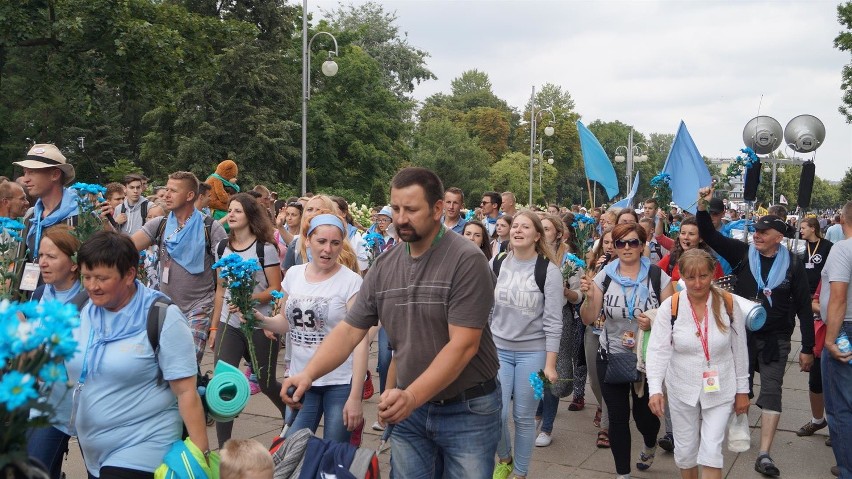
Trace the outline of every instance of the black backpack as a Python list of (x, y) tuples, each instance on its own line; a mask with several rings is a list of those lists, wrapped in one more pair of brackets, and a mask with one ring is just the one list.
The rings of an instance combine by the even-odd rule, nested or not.
[[(538, 255), (536, 261), (534, 273), (535, 281), (541, 293), (544, 294), (544, 290), (546, 281), (547, 268), (550, 261), (546, 256)], [(507, 255), (505, 251), (500, 253), (494, 258), (492, 267), (495, 276), (499, 277), (501, 266)]]

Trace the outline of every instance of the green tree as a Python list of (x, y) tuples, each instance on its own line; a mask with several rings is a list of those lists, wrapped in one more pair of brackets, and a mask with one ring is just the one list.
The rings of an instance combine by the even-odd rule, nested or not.
[(839, 185), (838, 196), (838, 204), (844, 204), (848, 201), (852, 201), (852, 166), (846, 172), (844, 176)]
[(467, 131), (474, 137), (478, 139), (481, 147), (490, 153), (493, 163), (509, 150), (509, 132), (510, 128), (509, 119), (506, 113), (494, 108), (486, 107), (476, 107), (464, 114), (463, 119)]
[[(852, 52), (852, 2), (848, 1), (837, 6), (838, 17), (838, 21), (843, 29), (834, 40), (834, 46), (841, 51)], [(848, 123), (852, 123), (852, 61), (843, 67), (842, 72), (841, 89), (843, 93), (839, 112), (845, 116)]]
[[(497, 162), (490, 167), (490, 183), (496, 191), (511, 191), (515, 193), (520, 204), (527, 202), (529, 187), (529, 176), (530, 161), (529, 156), (522, 153), (517, 152), (506, 154)], [(538, 183), (539, 166), (537, 162), (533, 167), (533, 200), (535, 204), (543, 205), (556, 197), (557, 169), (545, 162), (541, 170), (542, 176), (542, 188), (540, 191)]]
[(490, 154), (473, 141), (464, 128), (446, 119), (435, 119), (418, 125), (414, 135), (415, 141), (411, 159), (414, 165), (429, 168), (436, 172), (446, 187), (454, 186), (460, 188), (464, 191), (468, 208), (476, 205), (473, 203), (480, 198), (482, 193), (489, 190), (494, 185), (488, 181), (489, 174), (488, 166), (491, 162)]

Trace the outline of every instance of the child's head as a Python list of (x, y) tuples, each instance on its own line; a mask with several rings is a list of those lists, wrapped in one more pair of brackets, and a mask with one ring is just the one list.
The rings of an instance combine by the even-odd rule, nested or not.
[(220, 479), (273, 479), (273, 462), (271, 454), (257, 441), (250, 439), (230, 439), (224, 445), (220, 452)]

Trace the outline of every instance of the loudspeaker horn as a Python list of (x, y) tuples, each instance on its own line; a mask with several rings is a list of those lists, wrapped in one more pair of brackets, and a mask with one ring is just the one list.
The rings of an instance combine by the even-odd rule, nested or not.
[(816, 150), (823, 142), (825, 138), (825, 126), (818, 118), (812, 115), (804, 114), (791, 119), (785, 128), (784, 133), (784, 139), (786, 144), (795, 151), (801, 153), (808, 153)]
[(749, 121), (744, 128), (743, 133), (743, 138), (744, 144), (754, 150), (756, 154), (761, 155), (769, 154), (781, 145), (782, 131), (781, 124), (773, 118), (768, 116), (757, 116)]

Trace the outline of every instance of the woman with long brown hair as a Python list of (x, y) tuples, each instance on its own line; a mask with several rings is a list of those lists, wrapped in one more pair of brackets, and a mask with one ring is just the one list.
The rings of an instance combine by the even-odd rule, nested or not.
[[(252, 296), (258, 303), (257, 309), (263, 314), (270, 314), (272, 307), (272, 291), (280, 291), (282, 277), (272, 223), (267, 211), (250, 194), (238, 193), (231, 198), (226, 219), (230, 228), (229, 237), (216, 247), (217, 260), (236, 252), (243, 260), (256, 259), (261, 265), (262, 270), (255, 272), (256, 285)], [(248, 339), (241, 330), (240, 315), (235, 306), (228, 304), (230, 294), (220, 277), (215, 294), (212, 324), (208, 341), (215, 354), (215, 361), (222, 360), (238, 368), (241, 359), (250, 360)], [(255, 348), (259, 371), (255, 371), (261, 390), (273, 403), (279, 411), (283, 420), (286, 408), (279, 395), (281, 384), (276, 381), (276, 370), (279, 347), (278, 338), (272, 333), (256, 327), (251, 338)], [(233, 421), (217, 422), (216, 429), (220, 448), (231, 436)], [(222, 334), (216, 335), (220, 329)]]

